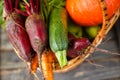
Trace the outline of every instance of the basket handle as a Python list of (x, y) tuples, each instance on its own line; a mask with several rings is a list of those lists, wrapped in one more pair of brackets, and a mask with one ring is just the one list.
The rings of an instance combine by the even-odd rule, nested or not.
[(108, 14), (105, 0), (99, 0), (99, 1), (101, 5), (103, 17), (103, 21), (101, 29), (98, 33), (98, 34), (95, 38), (92, 44), (92, 46), (95, 46), (93, 47), (89, 46), (91, 47), (88, 47), (88, 49), (86, 49), (85, 53), (93, 53), (95, 48), (93, 48), (96, 47), (102, 42), (102, 41), (107, 34), (113, 26), (115, 22), (116, 22), (120, 15), (120, 7), (116, 12), (112, 17), (112, 19), (111, 17), (109, 21), (108, 16)]

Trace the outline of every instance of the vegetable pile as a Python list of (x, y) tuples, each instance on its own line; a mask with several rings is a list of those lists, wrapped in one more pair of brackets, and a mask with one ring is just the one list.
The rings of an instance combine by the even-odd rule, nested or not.
[[(82, 54), (85, 49), (89, 46), (94, 39), (101, 28), (102, 20), (102, 12), (99, 6), (98, 0), (46, 0), (4, 0), (4, 18), (6, 25), (6, 31), (8, 35), (10, 41), (13, 46), (14, 49), (18, 56), (28, 65), (30, 70), (36, 77), (37, 79), (36, 72), (39, 67), (41, 69), (40, 70), (43, 75), (44, 80), (53, 80), (53, 70), (55, 66), (51, 66), (55, 64), (51, 64), (53, 63), (59, 63), (57, 64), (61, 67), (59, 68), (65, 68), (63, 67), (67, 66), (69, 60), (73, 59), (78, 56)], [(119, 0), (106, 0), (107, 6), (108, 7), (109, 19), (116, 11), (120, 6)], [(92, 4), (97, 4), (95, 5)]]

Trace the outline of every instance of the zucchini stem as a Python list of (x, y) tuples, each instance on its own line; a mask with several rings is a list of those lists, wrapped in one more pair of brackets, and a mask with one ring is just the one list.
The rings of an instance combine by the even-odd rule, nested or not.
[(66, 50), (61, 50), (63, 51), (59, 51), (55, 52), (55, 54), (57, 58), (61, 68), (63, 68), (66, 64), (67, 66), (68, 61), (67, 63)]

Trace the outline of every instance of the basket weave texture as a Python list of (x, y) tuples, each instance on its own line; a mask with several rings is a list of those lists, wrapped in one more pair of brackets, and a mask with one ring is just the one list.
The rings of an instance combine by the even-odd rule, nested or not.
[(97, 35), (94, 39), (91, 45), (87, 47), (83, 53), (84, 54), (81, 54), (77, 57), (73, 59), (71, 59), (65, 67), (61, 69), (59, 65), (57, 64), (59, 63), (54, 63), (55, 68), (54, 66), (54, 72), (60, 73), (61, 72), (65, 72), (69, 71), (73, 69), (79, 65), (94, 52), (95, 48), (100, 44), (107, 34), (111, 29), (113, 26), (115, 22), (116, 22), (120, 15), (120, 8), (116, 11), (112, 17), (113, 18), (108, 19), (108, 14), (105, 0), (99, 0), (102, 10), (103, 18), (103, 20), (101, 28)]

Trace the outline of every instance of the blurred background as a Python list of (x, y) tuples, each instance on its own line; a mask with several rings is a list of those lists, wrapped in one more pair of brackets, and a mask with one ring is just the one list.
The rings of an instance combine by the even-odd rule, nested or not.
[[(120, 56), (113, 54), (106, 53), (102, 51), (95, 51), (94, 54), (93, 54), (81, 64), (74, 69), (64, 73), (55, 73), (54, 75), (54, 79), (57, 80), (120, 80)], [(9, 42), (5, 29), (4, 29), (0, 27), (0, 80), (37, 80), (32, 76), (27, 69), (26, 64), (21, 60), (18, 57), (13, 50), (13, 49), (10, 43)], [(107, 50), (111, 52), (114, 52), (119, 53), (120, 51), (120, 47), (119, 43), (120, 35), (120, 19), (119, 19), (111, 30), (103, 41), (98, 47), (99, 49), (103, 49)], [(38, 70), (38, 75), (41, 79), (40, 73)], [(97, 48), (96, 50), (98, 50)]]

